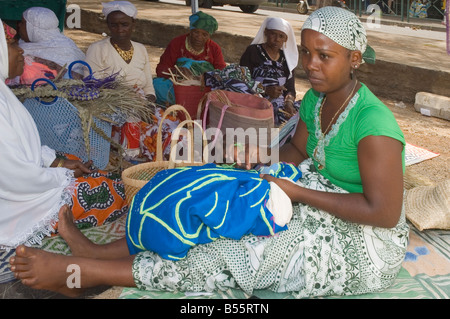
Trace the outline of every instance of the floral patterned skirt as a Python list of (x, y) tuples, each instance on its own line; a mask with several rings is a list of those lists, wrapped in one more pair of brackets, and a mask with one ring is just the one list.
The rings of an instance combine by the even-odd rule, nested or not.
[[(254, 289), (269, 289), (276, 292), (288, 292), (298, 298), (333, 295), (354, 295), (380, 291), (389, 287), (397, 276), (406, 252), (409, 230), (403, 213), (396, 227), (388, 229), (361, 225), (344, 221), (325, 212), (304, 204), (294, 204), (294, 216), (288, 225), (288, 229), (272, 237), (260, 237), (249, 235), (239, 240), (219, 239), (211, 243), (196, 246), (191, 249), (185, 259), (177, 261), (166, 260), (152, 252), (148, 251), (137, 254), (133, 264), (133, 275), (138, 288), (144, 290), (191, 291), (198, 292), (239, 288), (251, 295)], [(309, 159), (300, 165), (303, 175), (298, 183), (307, 188), (330, 192), (346, 193), (345, 191), (334, 185), (316, 172), (312, 161)]]

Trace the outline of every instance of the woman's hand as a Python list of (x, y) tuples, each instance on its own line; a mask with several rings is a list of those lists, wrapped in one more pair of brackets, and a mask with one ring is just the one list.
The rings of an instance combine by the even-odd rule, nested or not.
[(284, 103), (284, 112), (288, 114), (289, 116), (289, 118), (293, 116), (295, 112), (294, 103), (294, 98), (292, 95), (288, 94), (285, 98)]
[(237, 167), (249, 170), (257, 164), (260, 164), (259, 148), (257, 145), (249, 144), (242, 145), (242, 144), (237, 143), (227, 148), (226, 157), (226, 163), (235, 163)]
[(51, 167), (63, 167), (74, 171), (74, 177), (77, 178), (82, 176), (85, 175), (93, 173), (96, 170), (92, 170), (91, 167), (93, 163), (93, 161), (91, 160), (85, 163), (80, 162), (82, 161), (77, 160), (61, 159), (57, 159), (52, 163)]
[(269, 86), (265, 87), (265, 93), (270, 99), (274, 99), (277, 98), (281, 95), (282, 95), (285, 90), (286, 92), (286, 88), (283, 86)]

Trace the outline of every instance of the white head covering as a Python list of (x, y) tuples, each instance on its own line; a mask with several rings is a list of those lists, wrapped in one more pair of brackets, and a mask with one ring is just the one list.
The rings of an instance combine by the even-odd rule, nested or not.
[(21, 244), (28, 244), (39, 243), (44, 235), (50, 234), (53, 230), (53, 225), (57, 218), (60, 207), (71, 202), (74, 179), (72, 171), (64, 168), (47, 168), (55, 158), (55, 152), (47, 147), (42, 147), (38, 131), (34, 121), (30, 114), (10, 89), (6, 85), (4, 81), (8, 73), (8, 49), (2, 22), (0, 21), (0, 143), (0, 249), (14, 248)]
[(260, 44), (266, 41), (264, 34), (265, 29), (273, 30), (277, 30), (285, 33), (288, 38), (284, 48), (283, 49), (290, 72), (297, 66), (299, 57), (297, 45), (294, 31), (292, 27), (289, 22), (284, 19), (276, 17), (267, 17), (264, 21), (259, 30), (257, 34), (251, 44)]
[(366, 30), (356, 15), (348, 10), (342, 8), (330, 6), (326, 6), (312, 12), (303, 25), (301, 30), (311, 29), (324, 35), (338, 44), (350, 50), (360, 50), (363, 56), (363, 61), (370, 63), (375, 63), (375, 52), (367, 43), (367, 39)]
[(120, 11), (134, 19), (137, 17), (137, 9), (133, 4), (128, 1), (114, 1), (106, 3), (102, 3), (103, 9), (102, 11), (105, 17), (105, 18), (112, 12), (116, 11)]
[(3, 24), (0, 19), (0, 54), (0, 82), (4, 83), (7, 77), (8, 79), (9, 69), (9, 61), (7, 52), (8, 52), (7, 44), (6, 40), (5, 31), (3, 25)]
[(23, 17), (26, 23), (27, 34), (30, 42), (26, 42), (22, 40), (18, 43), (23, 50), (25, 55), (42, 58), (55, 62), (61, 66), (65, 65), (77, 60), (85, 60), (85, 55), (70, 38), (67, 37), (58, 29), (59, 21), (54, 12), (48, 8), (38, 7), (32, 7), (23, 12)]

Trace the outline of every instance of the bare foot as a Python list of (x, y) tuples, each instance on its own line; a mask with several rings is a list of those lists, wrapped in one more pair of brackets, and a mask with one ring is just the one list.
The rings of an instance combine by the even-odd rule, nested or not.
[(102, 245), (97, 244), (89, 240), (75, 225), (73, 219), (73, 215), (68, 206), (63, 206), (59, 212), (58, 231), (60, 235), (68, 244), (73, 256), (80, 257), (84, 257), (96, 259), (114, 259), (129, 256), (129, 252), (126, 240), (127, 239), (123, 238), (111, 243)]
[(88, 257), (95, 258), (96, 254), (96, 250), (100, 247), (94, 243), (89, 240), (75, 225), (73, 215), (71, 211), (68, 206), (65, 205), (61, 207), (59, 213), (58, 232), (62, 238), (66, 241), (69, 246), (73, 256), (84, 257)]
[(71, 297), (77, 297), (84, 291), (80, 288), (69, 288), (68, 279), (71, 273), (68, 269), (72, 257), (50, 253), (42, 250), (23, 246), (19, 246), (16, 250), (16, 256), (11, 257), (10, 261), (11, 269), (17, 279), (21, 280), (23, 284), (35, 289), (43, 289), (53, 291)]

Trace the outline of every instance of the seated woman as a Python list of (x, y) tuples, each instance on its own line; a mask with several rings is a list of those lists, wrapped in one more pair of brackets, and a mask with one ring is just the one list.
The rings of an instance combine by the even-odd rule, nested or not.
[[(91, 44), (86, 53), (86, 61), (91, 67), (94, 75), (105, 76), (117, 73), (123, 78), (126, 84), (134, 88), (138, 94), (152, 103), (156, 101), (149, 56), (146, 47), (142, 44), (131, 40), (135, 25), (135, 19), (137, 15), (137, 9), (133, 4), (127, 1), (114, 1), (103, 4), (103, 11), (110, 34), (107, 38)], [(156, 139), (154, 137), (157, 131), (157, 125), (148, 124), (137, 119), (129, 119), (128, 123), (122, 125), (121, 139), (126, 149), (127, 156), (131, 159), (148, 160), (155, 160)], [(163, 127), (164, 140), (177, 125), (175, 118), (170, 118)], [(163, 113), (162, 109), (156, 108), (154, 122), (158, 124)], [(132, 133), (137, 131), (137, 141), (132, 142)]]
[(240, 61), (240, 65), (248, 67), (254, 80), (262, 84), (265, 90), (263, 96), (270, 100), (274, 107), (274, 111), (275, 125), (279, 126), (292, 116), (297, 111), (298, 107), (293, 105), (296, 97), (294, 70), (298, 63), (298, 51), (294, 32), (289, 22), (281, 18), (273, 17), (268, 17), (264, 21), (251, 44), (242, 55)]
[[(65, 220), (63, 236), (71, 247), (74, 257), (51, 254), (41, 250), (21, 246), (11, 261), (11, 268), (24, 284), (36, 288), (53, 290), (72, 295), (80, 292), (66, 286), (67, 266), (74, 263), (80, 266), (83, 277), (80, 288), (103, 284), (138, 287), (138, 289), (180, 291), (208, 291), (238, 287), (250, 295), (257, 289), (269, 289), (276, 292), (290, 293), (297, 298), (336, 295), (354, 295), (381, 291), (392, 285), (399, 271), (406, 252), (409, 230), (403, 210), (404, 137), (392, 113), (366, 86), (358, 81), (354, 72), (363, 61), (371, 61), (373, 51), (367, 45), (366, 33), (359, 19), (350, 11), (336, 7), (323, 7), (313, 12), (304, 23), (301, 35), (302, 65), (312, 86), (302, 101), (299, 122), (293, 139), (280, 149), (279, 160), (299, 166), (303, 176), (296, 183), (266, 174), (260, 176), (263, 180), (278, 185), (293, 203), (293, 215), (286, 229), (275, 236), (259, 237), (249, 234), (239, 239), (220, 238), (212, 242), (191, 247), (185, 258), (177, 261), (164, 259), (152, 251), (143, 251), (129, 257), (126, 238), (104, 246), (96, 246), (72, 226), (69, 210), (61, 210), (61, 220)], [(249, 145), (246, 154), (258, 151)], [(152, 198), (150, 191), (144, 197)]]
[[(24, 72), (19, 78), (11, 83), (30, 84), (38, 78), (46, 78), (53, 79), (58, 75), (68, 77), (67, 68), (72, 62), (85, 59), (85, 55), (70, 38), (66, 37), (59, 29), (59, 21), (56, 15), (52, 10), (42, 7), (32, 7), (24, 11), (22, 19), (18, 24), (18, 32), (21, 39), (19, 42), (20, 47), (24, 50), (25, 62)], [(82, 65), (75, 65), (72, 74), (73, 78), (80, 78), (83, 73)]]
[(73, 217), (80, 227), (97, 226), (112, 221), (126, 213), (128, 208), (125, 201), (124, 186), (118, 176), (104, 172), (91, 170), (91, 162), (83, 163), (69, 155), (60, 155), (40, 142), (40, 137), (33, 119), (26, 109), (4, 82), (7, 77), (21, 76), (24, 66), (23, 50), (19, 47), (17, 41), (4, 31), (4, 23), (0, 23), (0, 49), (1, 53), (0, 70), (0, 129), (2, 136), (0, 140), (0, 208), (0, 248), (14, 249), (21, 244), (37, 244), (45, 236), (55, 231), (55, 224), (58, 220), (58, 213), (63, 204), (71, 207)]
[[(177, 75), (179, 70), (186, 76), (198, 76), (205, 72), (217, 69), (222, 69), (226, 66), (220, 46), (210, 38), (218, 28), (218, 24), (215, 18), (200, 11), (189, 17), (190, 26), (190, 31), (171, 40), (161, 57), (156, 69), (157, 76), (154, 80), (158, 103), (167, 104), (171, 105), (176, 103), (173, 90), (173, 83), (170, 81), (171, 77), (171, 73)], [(180, 67), (177, 70), (176, 66)]]

